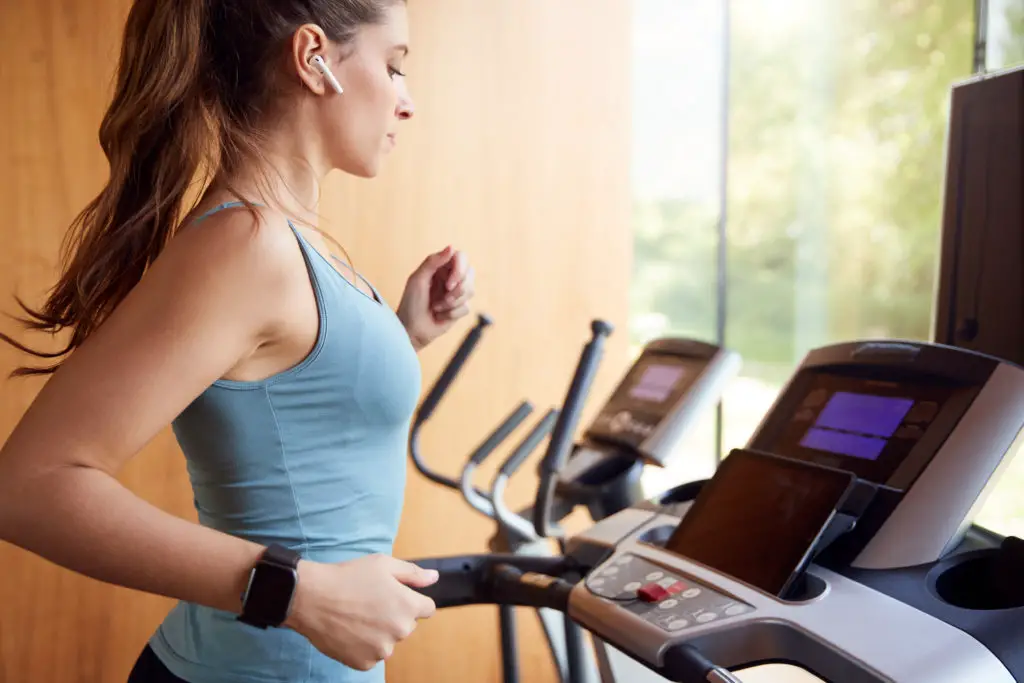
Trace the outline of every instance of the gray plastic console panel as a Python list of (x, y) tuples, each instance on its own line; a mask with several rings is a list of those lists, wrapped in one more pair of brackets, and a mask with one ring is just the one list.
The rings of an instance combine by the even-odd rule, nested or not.
[[(661, 667), (664, 649), (679, 642), (692, 642), (717, 663), (735, 669), (768, 661), (792, 661), (829, 681), (848, 683), (915, 683), (926, 680), (930, 683), (1013, 683), (1013, 677), (992, 653), (968, 634), (914, 608), (852, 580), (813, 564), (809, 570), (810, 598), (801, 602), (784, 602), (698, 564), (638, 540), (653, 529), (677, 526), (679, 517), (630, 508), (598, 524), (570, 541), (569, 553), (575, 543), (584, 542), (615, 548), (615, 552), (597, 567), (573, 591), (568, 612), (574, 620), (617, 649), (655, 668)], [(655, 605), (630, 598), (632, 588), (652, 582), (668, 587), (678, 581), (674, 595)]]

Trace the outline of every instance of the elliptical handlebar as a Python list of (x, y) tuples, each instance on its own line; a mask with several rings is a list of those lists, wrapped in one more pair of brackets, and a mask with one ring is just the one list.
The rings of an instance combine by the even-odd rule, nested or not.
[(418, 409), (415, 419), (415, 423), (422, 423), (429, 419), (444, 395), (468, 358), (475, 349), (485, 329), (492, 324), (491, 317), (481, 313), (478, 317), (477, 323), (466, 335), (456, 352), (449, 361)]
[(540, 466), (541, 479), (534, 509), (534, 527), (538, 536), (546, 538), (555, 535), (551, 519), (557, 477), (568, 457), (572, 446), (574, 434), (586, 399), (603, 353), (604, 342), (614, 329), (611, 324), (601, 320), (594, 320), (591, 325), (592, 337), (583, 350), (550, 440), (548, 449)]
[(542, 440), (550, 434), (560, 412), (556, 409), (550, 409), (501, 466), (491, 485), (490, 498), (494, 516), (500, 527), (507, 533), (514, 534), (526, 541), (538, 540), (532, 521), (511, 510), (504, 500), (504, 492), (509, 480)]
[(527, 401), (523, 401), (503, 422), (473, 453), (462, 470), (458, 487), (466, 501), (476, 510), (489, 517), (494, 517), (494, 509), (490, 495), (474, 487), (472, 482), (475, 471), (499, 445), (507, 439), (511, 434), (533, 411), (532, 405)]
[[(430, 481), (457, 490), (461, 489), (460, 482), (433, 470), (426, 465), (420, 452), (419, 433), (422, 426), (432, 415), (464, 364), (479, 342), (485, 328), (492, 324), (490, 317), (479, 313), (477, 323), (467, 334), (418, 408), (414, 418), (409, 437), (409, 451), (411, 460), (418, 471)], [(526, 417), (532, 410), (532, 406), (525, 402), (510, 415), (474, 453), (473, 457), (482, 460), (500, 444)], [(487, 497), (482, 491), (474, 490), (479, 496)], [(526, 405), (526, 413), (520, 415)]]

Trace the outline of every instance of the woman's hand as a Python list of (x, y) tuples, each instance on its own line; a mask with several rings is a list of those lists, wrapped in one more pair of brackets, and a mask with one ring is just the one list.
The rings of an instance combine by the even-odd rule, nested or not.
[(405, 327), (414, 347), (418, 351), (448, 331), (456, 321), (470, 313), (469, 301), (474, 294), (474, 269), (469, 265), (465, 254), (450, 247), (428, 256), (409, 278), (396, 314)]
[(366, 671), (391, 656), (397, 643), (412, 634), (419, 619), (429, 618), (435, 611), (434, 601), (409, 587), (425, 587), (437, 582), (437, 573), (385, 555), (373, 555), (340, 564), (326, 564), (304, 561), (299, 562), (299, 582), (291, 613), (285, 625), (304, 635), (315, 647), (326, 655), (354, 669)]

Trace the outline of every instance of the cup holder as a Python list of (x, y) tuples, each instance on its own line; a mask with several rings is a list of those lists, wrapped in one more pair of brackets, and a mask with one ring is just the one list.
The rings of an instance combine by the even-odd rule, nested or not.
[(820, 598), (827, 592), (828, 584), (821, 578), (813, 574), (803, 572), (793, 583), (790, 588), (782, 598), (785, 602), (797, 604), (811, 602)]
[(1020, 566), (1007, 557), (1007, 553), (995, 549), (969, 554), (940, 570), (934, 579), (934, 591), (940, 599), (951, 606), (972, 610), (998, 610), (1024, 607), (1024, 583), (1021, 579)]
[(678, 485), (669, 489), (661, 494), (655, 499), (657, 504), (666, 506), (678, 503), (691, 502), (695, 499), (708, 480), (695, 480)]
[(640, 542), (660, 547), (664, 547), (674, 532), (676, 526), (670, 525), (659, 525), (643, 532), (638, 538)]

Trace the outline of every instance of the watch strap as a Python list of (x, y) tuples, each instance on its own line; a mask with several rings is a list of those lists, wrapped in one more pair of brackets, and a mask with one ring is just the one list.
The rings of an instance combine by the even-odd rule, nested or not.
[(261, 557), (260, 562), (270, 562), (278, 565), (296, 569), (301, 558), (300, 554), (279, 544), (274, 543), (268, 546)]

